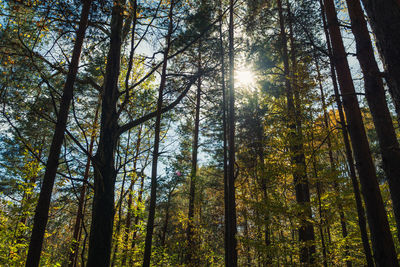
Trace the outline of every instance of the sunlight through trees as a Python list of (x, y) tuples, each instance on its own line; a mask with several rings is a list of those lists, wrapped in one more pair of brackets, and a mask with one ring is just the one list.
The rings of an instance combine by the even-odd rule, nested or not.
[(136, 0), (48, 0), (0, 1), (0, 266), (66, 266), (71, 267), (148, 266), (369, 266), (399, 266), (400, 240), (400, 147), (399, 142), (400, 102), (400, 5), (398, 0), (223, 0), (158, 0), (154, 1)]

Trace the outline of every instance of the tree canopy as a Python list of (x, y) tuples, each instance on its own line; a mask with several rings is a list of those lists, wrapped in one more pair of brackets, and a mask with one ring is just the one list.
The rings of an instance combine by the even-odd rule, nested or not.
[(399, 142), (400, 102), (400, 31), (400, 5), (398, 0), (248, 0), (168, 0), (145, 1), (141, 0), (48, 0), (0, 1), (0, 266), (86, 266), (90, 267), (115, 266), (399, 266), (400, 240), (400, 147)]

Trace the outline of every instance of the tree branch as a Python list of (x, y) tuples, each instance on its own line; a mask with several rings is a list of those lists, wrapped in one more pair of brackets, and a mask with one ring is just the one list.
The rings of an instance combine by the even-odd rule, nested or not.
[[(141, 124), (155, 117), (158, 111), (154, 111), (140, 118), (130, 122), (118, 128), (118, 135), (120, 135), (132, 128)], [(175, 107), (186, 95), (190, 89), (197, 79), (201, 74), (200, 73), (196, 75), (191, 77), (188, 84), (183, 92), (171, 103), (167, 106), (163, 108), (162, 107), (161, 113), (164, 113), (169, 111)]]

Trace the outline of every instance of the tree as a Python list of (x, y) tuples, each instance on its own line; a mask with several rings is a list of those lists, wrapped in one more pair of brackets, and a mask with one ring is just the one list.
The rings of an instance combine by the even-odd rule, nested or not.
[(399, 58), (399, 51), (397, 48), (400, 43), (400, 31), (398, 27), (400, 11), (400, 4), (394, 0), (390, 0), (382, 2), (375, 0), (362, 0), (372, 28), (375, 34), (378, 48), (383, 58), (386, 73), (385, 76), (389, 86), (389, 91), (393, 99), (398, 117), (399, 117), (400, 107), (400, 82), (399, 78), (400, 70), (398, 58)]
[(343, 111), (342, 103), (340, 97), (336, 74), (335, 66), (333, 60), (333, 56), (330, 38), (329, 36), (328, 29), (326, 25), (326, 20), (322, 0), (320, 0), (321, 11), (321, 15), (323, 23), (325, 37), (327, 42), (328, 54), (330, 58), (329, 62), (330, 64), (330, 70), (333, 87), (334, 88), (335, 100), (336, 101), (341, 125), (343, 139), (344, 143), (347, 162), (349, 169), (349, 173), (352, 183), (355, 199), (357, 210), (359, 229), (360, 227), (361, 236), (365, 254), (368, 266), (373, 266), (374, 264), (370, 247), (369, 243), (364, 209), (363, 204), (361, 199), (361, 195), (359, 187), (359, 183), (357, 178), (355, 169), (353, 156), (351, 148), (346, 124), (345, 123), (345, 117)]
[(376, 176), (375, 167), (373, 163), (369, 146), (356, 96), (346, 55), (337, 20), (334, 4), (332, 0), (325, 0), (325, 9), (332, 45), (333, 54), (339, 83), (343, 98), (343, 104), (348, 122), (348, 127), (351, 140), (356, 161), (356, 165), (359, 175), (367, 213), (368, 222), (370, 227), (375, 260), (376, 264), (384, 266), (399, 266), (395, 255), (394, 246), (388, 223), (386, 214)]
[(26, 262), (26, 266), (39, 266), (40, 257), (45, 230), (47, 224), (50, 201), (56, 175), (61, 147), (64, 139), (64, 134), (67, 122), (70, 104), (73, 96), (73, 89), (78, 69), (79, 61), (83, 43), (90, 10), (91, 0), (86, 0), (82, 8), (81, 16), (74, 46), (71, 63), (69, 69), (62, 96), (54, 134), (52, 140), (45, 172), (38, 203), (36, 207), (34, 222), (29, 248), (28, 254)]
[[(293, 153), (292, 160), (294, 166), (294, 170), (293, 174), (296, 193), (296, 199), (299, 204), (301, 204), (305, 217), (311, 218), (312, 214), (311, 209), (309, 205), (310, 201), (309, 183), (307, 178), (305, 158), (303, 146), (301, 123), (301, 119), (299, 115), (299, 100), (297, 96), (297, 108), (294, 102), (296, 97), (290, 81), (290, 71), (285, 24), (283, 14), (282, 4), (280, 0), (277, 0), (278, 7), (280, 28), (281, 32), (282, 54), (284, 65), (285, 82), (288, 114), (288, 126), (290, 129), (290, 148), (292, 155)], [(313, 253), (315, 253), (315, 248), (312, 243), (314, 239), (314, 232), (312, 224), (307, 219), (303, 219), (302, 224), (299, 230), (299, 241), (303, 243), (301, 251), (301, 262), (308, 263), (313, 263), (314, 260)], [(291, 64), (295, 64), (294, 60)]]
[(225, 243), (226, 248), (225, 255), (225, 262), (226, 266), (237, 266), (237, 244), (236, 235), (237, 231), (236, 227), (236, 211), (235, 188), (235, 96), (234, 92), (235, 88), (234, 83), (234, 70), (235, 66), (234, 59), (234, 1), (230, 0), (229, 9), (229, 63), (229, 94), (228, 115), (227, 119), (228, 125), (228, 169), (226, 182), (227, 182), (226, 188), (227, 192), (227, 196), (225, 205), (227, 206), (225, 217), (226, 229), (227, 233)]
[[(387, 72), (380, 73), (362, 9), (377, 21), (388, 23), (381, 11), (390, 6), (394, 9), (386, 18), (395, 22), (396, 4), (387, 0), (380, 6), (371, 0), (363, 8), (358, 1), (336, 2), (332, 0), (274, 1), (250, 0), (243, 4), (237, 1), (161, 1), (112, 0), (91, 2), (72, 97), (70, 97), (58, 152), (51, 150), (51, 139), (65, 101), (63, 91), (72, 61), (70, 52), (79, 41), (76, 37), (81, 20), (83, 1), (0, 1), (0, 126), (0, 265), (23, 265), (27, 258), (30, 234), (37, 233), (34, 208), (43, 209), (40, 188), (49, 189), (45, 234), (42, 239), (40, 266), (149, 266), (153, 264), (167, 266), (275, 266), (320, 265), (375, 266), (369, 242), (371, 236), (376, 266), (398, 266), (395, 252), (398, 248), (391, 235), (396, 233), (395, 176), (398, 141), (385, 95), (383, 77), (393, 94), (393, 83), (377, 31), (378, 22), (372, 23)], [(53, 184), (44, 178), (47, 162), (57, 162)], [(360, 63), (348, 64), (345, 57), (357, 55)], [(364, 86), (366, 94), (356, 92), (357, 85)], [(367, 214), (367, 221), (359, 186), (360, 181)], [(385, 45), (397, 43), (386, 38)], [(337, 17), (334, 2), (340, 7)]]
[(400, 227), (400, 200), (397, 193), (400, 189), (400, 168), (398, 168), (398, 162), (400, 162), (400, 149), (390, 113), (387, 105), (384, 86), (379, 74), (380, 73), (377, 62), (375, 61), (372, 43), (370, 39), (368, 28), (362, 10), (360, 2), (354, 1), (351, 2), (347, 1), (348, 9), (351, 20), (352, 30), (356, 40), (357, 50), (357, 57), (360, 63), (364, 76), (364, 81), (366, 96), (374, 122), (375, 127), (378, 137), (385, 172), (388, 180), (392, 198), (394, 212), (397, 224), (398, 234)]
[(152, 244), (152, 240), (153, 232), (156, 203), (157, 177), (157, 171), (159, 152), (159, 148), (161, 125), (161, 120), (163, 100), (163, 94), (166, 83), (168, 57), (171, 46), (171, 39), (173, 31), (173, 19), (174, 1), (172, 0), (170, 4), (168, 16), (168, 32), (166, 36), (166, 47), (164, 51), (161, 78), (158, 96), (157, 107), (157, 112), (155, 126), (155, 130), (154, 143), (152, 164), (151, 183), (150, 204), (149, 209), (149, 213), (146, 232), (145, 252), (144, 253), (143, 266), (146, 267), (150, 266)]

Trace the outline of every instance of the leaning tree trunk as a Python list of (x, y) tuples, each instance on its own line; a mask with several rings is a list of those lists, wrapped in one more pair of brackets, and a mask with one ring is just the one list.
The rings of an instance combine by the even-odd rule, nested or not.
[(330, 57), (329, 64), (330, 62), (330, 69), (335, 98), (336, 103), (338, 108), (339, 118), (342, 125), (341, 129), (344, 143), (345, 147), (346, 157), (348, 164), (349, 170), (349, 174), (352, 182), (353, 190), (355, 198), (358, 217), (358, 223), (360, 230), (361, 237), (365, 255), (368, 267), (373, 267), (374, 265), (373, 259), (369, 242), (365, 214), (360, 192), (359, 185), (354, 165), (354, 161), (349, 139), (347, 128), (345, 121), (345, 117), (343, 111), (342, 103), (340, 99), (340, 95), (337, 80), (335, 66), (334, 66), (332, 49), (325, 16), (324, 7), (322, 0), (319, 0), (321, 8), (321, 15), (324, 28), (324, 33), (327, 41), (327, 45), (328, 53)]
[[(294, 100), (294, 94), (290, 79), (289, 54), (288, 55), (287, 39), (285, 31), (285, 24), (281, 0), (277, 0), (278, 7), (280, 28), (281, 32), (282, 52), (282, 57), (284, 62), (285, 82), (287, 102), (290, 137), (290, 150), (293, 155), (292, 160), (294, 167), (293, 175), (296, 194), (296, 200), (302, 207), (305, 217), (310, 218), (312, 217), (312, 213), (310, 205), (310, 194), (308, 181), (306, 171), (305, 157), (303, 147), (303, 143), (301, 131), (301, 124), (299, 116), (299, 112), (296, 111)], [(313, 244), (315, 237), (313, 226), (310, 220), (303, 218), (299, 230), (299, 240), (301, 243), (300, 262), (311, 264), (314, 262), (315, 245)], [(298, 101), (299, 103), (299, 97), (297, 97)]]
[(167, 66), (168, 60), (168, 56), (171, 46), (171, 38), (173, 31), (173, 13), (174, 1), (172, 0), (170, 6), (168, 17), (169, 20), (168, 33), (166, 37), (166, 47), (164, 51), (164, 55), (163, 62), (159, 92), (157, 104), (157, 112), (155, 126), (153, 157), (152, 163), (151, 182), (150, 202), (148, 220), (146, 228), (146, 233), (144, 253), (143, 263), (143, 267), (150, 267), (152, 245), (152, 240), (154, 228), (154, 222), (156, 203), (157, 179), (157, 171), (159, 152), (160, 135), (161, 127), (161, 120), (163, 100), (163, 96), (164, 90), (166, 83)]
[(398, 117), (400, 120), (400, 39), (400, 2), (397, 0), (362, 0), (365, 9), (369, 18), (369, 21), (374, 32), (377, 42), (377, 46), (383, 59), (386, 72), (386, 76), (389, 86), (389, 90), (395, 105)]
[(36, 208), (31, 236), (26, 263), (26, 267), (35, 267), (39, 265), (41, 252), (44, 238), (45, 231), (48, 219), (51, 197), (56, 175), (62, 143), (63, 143), (70, 105), (73, 97), (73, 89), (78, 69), (79, 61), (88, 21), (89, 11), (90, 13), (91, 0), (84, 0), (81, 12), (79, 26), (78, 30), (76, 34), (76, 39), (73, 50), (72, 57), (62, 95), (54, 133), (50, 149), (38, 202)]
[(125, 0), (115, 0), (112, 11), (111, 26), (110, 46), (107, 59), (104, 90), (102, 100), (100, 135), (97, 151), (93, 161), (94, 171), (94, 194), (92, 210), (92, 217), (90, 233), (88, 259), (87, 266), (91, 267), (110, 266), (111, 241), (113, 232), (114, 210), (115, 181), (117, 174), (115, 167), (115, 154), (118, 138), (118, 117), (116, 108), (118, 97), (118, 79), (120, 71), (120, 64), (122, 36), (123, 15)]
[(361, 5), (359, 1), (352, 0), (352, 1), (347, 0), (348, 9), (351, 20), (352, 30), (356, 40), (357, 56), (364, 75), (364, 83), (366, 96), (370, 109), (378, 138), (379, 143), (382, 156), (383, 165), (388, 181), (397, 227), (397, 236), (400, 240), (400, 155), (400, 149), (390, 113), (388, 108), (382, 79), (380, 76), (380, 71), (374, 57), (374, 52), (367, 25)]
[(337, 72), (345, 110), (348, 123), (348, 127), (351, 139), (356, 162), (357, 169), (359, 173), (363, 196), (366, 204), (368, 220), (371, 232), (375, 261), (378, 266), (398, 266), (398, 263), (394, 246), (384, 205), (378, 184), (375, 167), (372, 158), (367, 137), (362, 119), (362, 115), (360, 110), (345, 51), (333, 0), (324, 0), (325, 5), (325, 9), (329, 27), (329, 32), (332, 42), (333, 54)]

